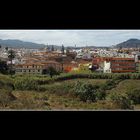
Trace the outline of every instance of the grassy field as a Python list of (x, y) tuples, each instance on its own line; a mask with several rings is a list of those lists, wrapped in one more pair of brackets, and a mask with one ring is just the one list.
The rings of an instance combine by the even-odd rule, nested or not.
[(112, 93), (113, 92), (117, 94), (121, 93), (122, 94), (127, 92), (131, 90), (131, 89), (138, 88), (140, 87), (140, 80), (125, 80), (121, 82), (116, 86), (118, 87), (114, 88), (107, 93)]
[(112, 106), (111, 103), (103, 101), (98, 102), (94, 103), (83, 102), (81, 101), (77, 98), (71, 97), (67, 95), (60, 96), (60, 95), (45, 93), (40, 93), (33, 91), (35, 92), (29, 91), (15, 91), (14, 90), (13, 95), (17, 97), (17, 100), (16, 100), (10, 103), (7, 109), (26, 110), (26, 109), (31, 110), (100, 110), (115, 109), (115, 106)]
[[(0, 109), (5, 110), (9, 109), (20, 110), (110, 110), (121, 109), (111, 102), (107, 100), (100, 100), (96, 102), (88, 102), (90, 101), (84, 102), (79, 99), (79, 98), (74, 96), (73, 94), (73, 90), (72, 90), (78, 80), (84, 83), (89, 83), (93, 85), (98, 85), (100, 86), (106, 84), (106, 83), (108, 79), (102, 79), (80, 78), (70, 79), (59, 81), (52, 81), (51, 83), (47, 83), (43, 82), (38, 85), (33, 85), (39, 87), (35, 90), (29, 89), (22, 89), (22, 90), (14, 88), (14, 83), (17, 79), (21, 79), (26, 77), (15, 77), (11, 78), (10, 76), (0, 75)], [(119, 82), (116, 86), (111, 89), (107, 90), (107, 94), (115, 93), (116, 95), (118, 94), (122, 94), (126, 93), (132, 89), (139, 88), (140, 88), (140, 80), (130, 79), (126, 79), (128, 80), (123, 80)], [(37, 76), (35, 77), (29, 77), (27, 78), (32, 78), (32, 81), (28, 81), (27, 85), (32, 84), (33, 81), (41, 80), (45, 81), (45, 80), (50, 78), (46, 76), (43, 77)], [(140, 105), (138, 104), (136, 105), (135, 105), (134, 109), (140, 109)]]

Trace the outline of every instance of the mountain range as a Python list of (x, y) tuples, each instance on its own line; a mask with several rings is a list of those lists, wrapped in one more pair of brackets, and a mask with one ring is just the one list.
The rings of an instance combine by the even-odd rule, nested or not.
[[(45, 44), (41, 44), (30, 42), (23, 41), (19, 40), (14, 40), (10, 39), (4, 40), (0, 39), (0, 44), (2, 47), (6, 47), (19, 48), (43, 48), (47, 46)], [(113, 46), (115, 48), (137, 48), (139, 47), (140, 49), (140, 40), (138, 39), (130, 39), (128, 40)], [(88, 46), (88, 48), (104, 48), (102, 47), (92, 46)], [(69, 48), (76, 48), (74, 49), (79, 48), (86, 48), (84, 47), (78, 47), (66, 46)], [(55, 47), (53, 48), (61, 49), (62, 46), (53, 45)], [(48, 47), (51, 47), (52, 45), (48, 45)]]
[(130, 39), (126, 41), (125, 41), (114, 46), (116, 48), (140, 48), (140, 40), (138, 39)]
[(46, 45), (42, 44), (39, 44), (31, 42), (29, 42), (18, 40), (11, 40), (13, 39), (4, 40), (0, 39), (0, 45), (4, 47), (20, 48), (42, 48)]

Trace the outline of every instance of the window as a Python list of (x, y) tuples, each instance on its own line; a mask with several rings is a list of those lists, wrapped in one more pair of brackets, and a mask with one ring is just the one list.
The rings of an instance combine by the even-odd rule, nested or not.
[(110, 70), (106, 70), (106, 72), (110, 72)]

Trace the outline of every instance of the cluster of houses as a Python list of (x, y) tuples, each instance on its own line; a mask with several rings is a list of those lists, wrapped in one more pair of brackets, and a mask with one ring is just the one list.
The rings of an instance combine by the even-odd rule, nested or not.
[(72, 68), (76, 68), (78, 67), (78, 63), (75, 62), (73, 56), (71, 54), (67, 56), (67, 55), (62, 54), (61, 52), (54, 51), (52, 52), (35, 52), (28, 56), (22, 58), (20, 64), (16, 64), (15, 66), (16, 74), (34, 74), (42, 74), (44, 69), (45, 70), (49, 68), (49, 67), (53, 67), (56, 71), (60, 72), (65, 71), (63, 72), (68, 72), (72, 70)]
[[(140, 51), (129, 50), (122, 50), (122, 52), (119, 51), (121, 50), (111, 48), (111, 49), (100, 48), (88, 49), (90, 48), (78, 49), (71, 49), (68, 51), (63, 52), (59, 50), (52, 51), (48, 51), (47, 49), (38, 50), (40, 49), (29, 49), (21, 48), (19, 49), (15, 49), (16, 53), (16, 57), (13, 61), (14, 66), (16, 75), (17, 74), (42, 74), (44, 70), (48, 69), (49, 67), (53, 67), (56, 71), (63, 72), (68, 72), (75, 71), (81, 69), (88, 69), (96, 72), (109, 73), (115, 73), (136, 72), (140, 72)], [(0, 58), (6, 59), (7, 54), (5, 49), (1, 49), (0, 52)], [(7, 63), (8, 65), (8, 61), (7, 59)]]
[(140, 53), (138, 53), (140, 52), (136, 53), (133, 56), (129, 57), (124, 56), (122, 57), (94, 57), (92, 63), (93, 69), (96, 71), (106, 73), (118, 73), (133, 72), (140, 72)]

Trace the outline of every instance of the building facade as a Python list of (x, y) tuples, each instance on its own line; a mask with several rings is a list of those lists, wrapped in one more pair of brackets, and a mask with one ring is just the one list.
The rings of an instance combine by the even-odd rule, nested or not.
[(139, 67), (139, 66), (140, 65), (135, 63), (135, 59), (133, 58), (126, 58), (110, 57), (103, 57), (99, 58), (94, 58), (92, 62), (92, 64), (95, 68), (96, 67), (97, 72), (99, 70), (105, 73), (121, 73), (132, 72), (136, 72), (136, 66)]
[(136, 72), (138, 72), (139, 74), (140, 70), (140, 62), (136, 62)]
[(111, 61), (111, 67), (112, 73), (119, 73), (132, 72), (136, 72), (136, 68), (135, 59), (133, 58), (112, 58)]
[(52, 62), (40, 63), (30, 63), (20, 64), (16, 65), (15, 72), (17, 74), (43, 74), (43, 70), (45, 70), (49, 68), (49, 67), (53, 67), (56, 71), (62, 71), (62, 67), (61, 64), (57, 63), (58, 62), (54, 62), (50, 61)]

